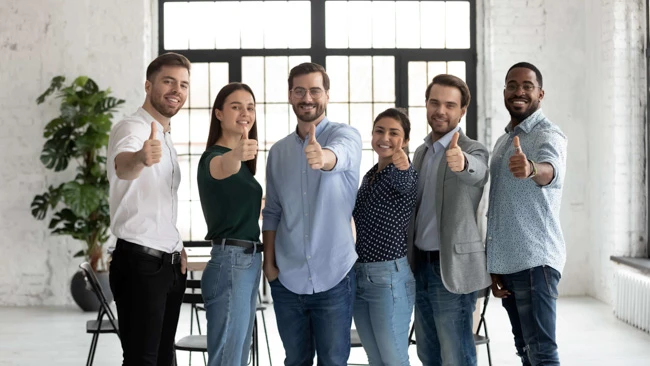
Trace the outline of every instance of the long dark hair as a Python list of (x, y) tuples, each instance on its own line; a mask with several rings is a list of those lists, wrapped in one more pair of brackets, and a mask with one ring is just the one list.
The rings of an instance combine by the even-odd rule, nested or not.
[[(251, 95), (255, 103), (255, 96), (251, 88), (245, 84), (237, 82), (232, 82), (223, 87), (219, 92), (215, 99), (215, 101), (211, 111), (211, 120), (209, 133), (206, 146), (206, 149), (216, 144), (216, 143), (221, 137), (223, 133), (220, 120), (216, 116), (215, 110), (219, 110), (222, 111), (225, 101), (229, 95), (238, 90), (244, 90), (251, 94)], [(254, 159), (245, 162), (245, 164), (254, 176), (256, 174), (257, 154)], [(256, 118), (248, 134), (248, 138), (257, 140), (257, 125)]]

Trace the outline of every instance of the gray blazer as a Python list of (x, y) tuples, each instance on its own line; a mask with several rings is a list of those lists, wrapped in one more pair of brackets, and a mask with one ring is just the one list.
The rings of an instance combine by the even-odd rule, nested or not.
[[(467, 294), (487, 287), (492, 283), (487, 269), (485, 249), (477, 223), (477, 209), (483, 193), (483, 189), (489, 178), (488, 161), (488, 151), (482, 144), (467, 137), (461, 129), (458, 144), (467, 158), (468, 166), (465, 171), (456, 173), (451, 171), (444, 155), (438, 169), (436, 187), (436, 210), (440, 239), (440, 264), (442, 281), (448, 291), (459, 294)], [(408, 256), (412, 269), (416, 271), (418, 252), (418, 248), (414, 246), (415, 233), (414, 228), (416, 214), (412, 216), (408, 231)], [(414, 155), (413, 166), (419, 172), (428, 147), (424, 144), (418, 147)], [(426, 179), (421, 175), (418, 179)]]

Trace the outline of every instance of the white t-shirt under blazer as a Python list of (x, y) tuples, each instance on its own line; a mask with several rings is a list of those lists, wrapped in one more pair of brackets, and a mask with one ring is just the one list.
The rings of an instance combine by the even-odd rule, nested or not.
[[(177, 193), (181, 178), (176, 152), (171, 139), (170, 132), (163, 133), (163, 126), (159, 123), (147, 112), (140, 107), (135, 114), (126, 117), (115, 125), (110, 133), (107, 156), (107, 171), (110, 184), (109, 199), (111, 223), (111, 232), (118, 238), (134, 243), (169, 253), (182, 250), (183, 245), (177, 226), (178, 197)], [(151, 135), (151, 125), (154, 121), (158, 123), (157, 138), (161, 141), (162, 155), (160, 162), (142, 170), (139, 177), (133, 180), (122, 180), (117, 177), (115, 169), (115, 157), (122, 152), (136, 152), (142, 149), (144, 143)]]

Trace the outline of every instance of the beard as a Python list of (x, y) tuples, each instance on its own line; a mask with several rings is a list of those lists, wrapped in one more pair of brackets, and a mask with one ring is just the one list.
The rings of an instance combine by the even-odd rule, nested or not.
[[(293, 104), (292, 107), (296, 116), (300, 121), (307, 122), (312, 122), (321, 117), (325, 113), (325, 109), (323, 105), (319, 103), (300, 103), (296, 104)], [(299, 108), (302, 106), (312, 106), (314, 107), (312, 111), (303, 111)]]
[(508, 101), (505, 102), (506, 109), (507, 109), (512, 119), (518, 123), (523, 121), (539, 109), (539, 105), (540, 103), (538, 99), (537, 101), (533, 102), (531, 101), (528, 107), (524, 110), (516, 110), (510, 105)]
[(151, 98), (151, 104), (155, 110), (163, 116), (167, 118), (171, 118), (176, 114), (177, 114), (181, 107), (182, 107), (183, 103), (182, 103), (176, 108), (170, 107), (166, 105), (162, 102), (153, 98)]

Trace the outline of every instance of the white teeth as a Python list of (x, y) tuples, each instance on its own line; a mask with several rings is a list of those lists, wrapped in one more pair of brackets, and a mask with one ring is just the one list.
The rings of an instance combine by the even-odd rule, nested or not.
[(389, 149), (392, 147), (385, 145), (377, 145), (381, 148)]

